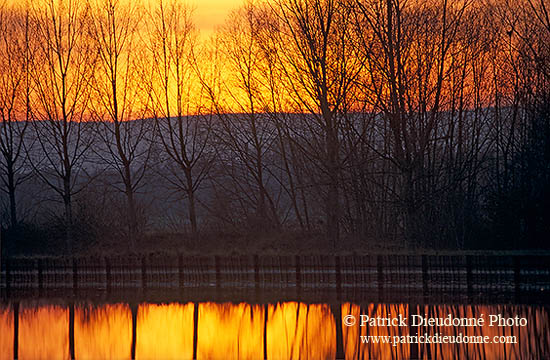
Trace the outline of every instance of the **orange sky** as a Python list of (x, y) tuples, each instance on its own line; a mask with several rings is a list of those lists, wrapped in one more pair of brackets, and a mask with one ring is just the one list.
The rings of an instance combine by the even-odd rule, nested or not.
[[(237, 8), (241, 5), (245, 3), (246, 0), (176, 0), (179, 2), (190, 5), (195, 8), (194, 15), (194, 20), (196, 25), (203, 35), (209, 36), (218, 26), (222, 25), (230, 11)], [(26, 0), (6, 0), (4, 1), (0, 0), (0, 4), (16, 4), (24, 6)], [(141, 0), (143, 4), (154, 4), (158, 2), (158, 0)], [(32, 4), (32, 0), (28, 0), (30, 4)]]
[(238, 7), (245, 2), (243, 0), (190, 0), (189, 4), (195, 7), (194, 16), (194, 21), (203, 36), (209, 36), (218, 26), (222, 25), (230, 11)]

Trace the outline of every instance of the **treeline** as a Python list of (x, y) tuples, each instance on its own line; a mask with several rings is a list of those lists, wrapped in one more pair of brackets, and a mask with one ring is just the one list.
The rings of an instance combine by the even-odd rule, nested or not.
[(114, 0), (45, 0), (26, 7), (3, 5), (0, 14), (0, 175), (4, 197), (3, 226), (14, 239), (26, 236), (22, 228), (56, 225), (69, 253), (76, 243), (114, 235), (134, 249), (136, 240), (145, 234), (171, 231), (196, 235), (215, 231), (258, 234), (295, 232), (316, 235), (334, 249), (355, 245), (421, 248), (547, 248), (550, 225), (550, 4), (547, 0), (425, 1), (373, 0), (278, 0), (247, 4), (231, 13), (226, 23), (207, 41), (197, 33), (189, 5), (161, 0), (150, 6)]

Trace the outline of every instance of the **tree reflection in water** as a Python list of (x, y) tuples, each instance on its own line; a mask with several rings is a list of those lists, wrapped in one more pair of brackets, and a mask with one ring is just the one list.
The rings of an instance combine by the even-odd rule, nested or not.
[[(424, 327), (364, 326), (342, 326), (342, 334), (338, 334), (333, 305), (290, 302), (263, 305), (242, 303), (185, 303), (155, 304), (143, 303), (133, 307), (128, 304), (74, 305), (74, 324), (71, 324), (70, 305), (26, 301), (16, 304), (0, 305), (0, 359), (12, 359), (16, 345), (19, 359), (69, 359), (72, 351), (78, 359), (130, 359), (134, 351), (136, 359), (212, 359), (332, 359), (337, 357), (337, 337), (342, 339), (342, 347), (346, 359), (407, 359), (411, 357), (428, 358), (514, 359), (550, 357), (550, 329), (548, 308), (541, 306), (505, 305), (472, 305), (342, 304), (340, 309), (342, 316), (352, 315), (359, 320), (361, 314), (373, 317), (396, 317), (400, 315), (407, 318), (413, 313), (433, 317), (477, 317), (483, 314), (487, 320), (489, 314), (526, 317), (528, 322), (526, 327)], [(517, 344), (427, 344), (419, 346), (415, 344), (364, 344), (359, 336), (377, 335), (386, 336), (401, 336), (416, 333), (421, 334), (459, 335), (517, 336)], [(74, 350), (70, 337), (70, 326), (74, 326)], [(135, 329), (132, 321), (137, 318)]]

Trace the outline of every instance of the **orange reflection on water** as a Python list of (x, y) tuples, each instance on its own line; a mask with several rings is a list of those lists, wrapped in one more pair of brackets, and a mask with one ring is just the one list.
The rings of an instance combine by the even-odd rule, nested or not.
[(409, 327), (387, 326), (360, 326), (360, 314), (368, 315), (371, 318), (396, 318), (400, 315), (405, 318), (408, 318), (408, 306), (401, 304), (369, 304), (365, 309), (357, 305), (349, 304), (344, 304), (342, 307), (342, 316), (353, 315), (357, 321), (354, 326), (342, 326), (343, 338), (346, 359), (406, 359), (410, 357), (410, 347), (405, 345), (393, 346), (390, 344), (365, 344), (361, 343), (360, 336), (400, 336), (409, 334)]
[[(488, 336), (490, 343), (446, 344), (429, 344), (423, 352), (435, 358), (459, 358), (482, 359), (525, 359), (528, 353), (533, 358), (547, 358), (549, 354), (541, 352), (537, 354), (541, 349), (541, 344), (546, 344), (545, 348), (549, 349), (550, 339), (549, 315), (547, 311), (540, 308), (534, 308), (518, 306), (469, 306), (459, 307), (447, 305), (419, 307), (424, 312), (419, 315), (434, 317), (444, 317), (451, 313), (453, 318), (485, 318), (485, 326), (461, 327), (450, 327), (442, 326), (420, 327), (419, 333), (449, 335), (457, 336), (461, 333), (465, 336)], [(490, 326), (489, 315), (499, 315), (503, 318), (523, 317), (527, 319), (527, 326)], [(496, 343), (493, 339), (501, 336), (516, 336), (516, 343)]]
[(0, 307), (0, 360), (7, 360), (13, 358), (13, 313), (9, 307)]
[(127, 305), (119, 304), (95, 307), (89, 306), (75, 309), (75, 322), (74, 326), (75, 338), (75, 357), (78, 359), (88, 359), (92, 360), (101, 359), (131, 359), (132, 321), (130, 308)]
[[(511, 354), (509, 353), (510, 347), (514, 347), (518, 344), (477, 344), (455, 344), (451, 346), (447, 344), (430, 344), (425, 346), (425, 353), (437, 358), (442, 357), (464, 358), (483, 359), (487, 358), (492, 359), (510, 358)], [(487, 320), (489, 314), (494, 314), (497, 310), (493, 307), (484, 306), (466, 307), (457, 307), (442, 305), (436, 307), (432, 306), (420, 307), (419, 315), (426, 317), (444, 317), (451, 313), (453, 318), (479, 318), (482, 313)], [(499, 333), (499, 328), (486, 326), (480, 327), (459, 327), (435, 326), (425, 327), (421, 326), (418, 333), (433, 335), (437, 333), (450, 336), (456, 336), (460, 333), (469, 336), (490, 336), (491, 338)], [(502, 350), (508, 348), (503, 352), (508, 356), (503, 356)]]
[[(415, 355), (422, 359), (436, 358), (505, 359), (550, 358), (550, 321), (547, 307), (500, 305), (436, 305), (372, 304), (361, 306), (350, 303), (341, 305), (341, 316), (352, 315), (358, 320), (354, 326), (342, 326), (343, 349), (347, 359), (407, 359)], [(270, 305), (230, 304), (203, 303), (198, 305), (198, 324), (194, 327), (195, 304), (143, 304), (138, 307), (135, 342), (137, 359), (191, 359), (193, 354), (193, 336), (197, 333), (197, 359), (262, 359), (266, 353), (268, 359), (334, 359), (336, 355), (336, 321), (329, 305), (289, 302)], [(132, 343), (132, 313), (126, 304), (75, 307), (74, 328), (76, 359), (130, 359)], [(19, 359), (69, 359), (69, 307), (56, 305), (41, 305), (35, 302), (19, 305)], [(418, 327), (406, 326), (360, 326), (360, 315), (384, 318), (396, 318), (400, 315), (408, 320), (410, 313), (433, 318), (478, 318), (483, 314), (487, 322), (491, 314), (500, 314), (505, 317), (525, 317), (528, 325), (524, 327), (473, 326), (469, 327), (443, 326)], [(419, 335), (427, 334), (477, 336), (517, 336), (517, 343), (511, 344), (419, 344), (362, 343), (360, 336), (396, 336), (413, 335), (417, 330)], [(11, 306), (0, 307), (0, 360), (13, 358), (14, 311)]]
[(174, 359), (192, 359), (193, 355), (193, 322), (194, 304), (190, 303), (185, 305), (179, 304), (156, 305), (154, 304), (143, 304), (139, 306), (137, 317), (136, 344), (136, 359), (161, 359), (165, 360)]
[(336, 328), (334, 318), (328, 305), (311, 305), (293, 302), (274, 305), (269, 305), (268, 310), (267, 333), (267, 354), (269, 359), (334, 359), (336, 355)]
[[(405, 304), (397, 305), (369, 305), (364, 308), (351, 304), (343, 304), (342, 315), (353, 315), (358, 322), (353, 326), (343, 326), (343, 337), (346, 359), (367, 359), (377, 358), (408, 359), (413, 348), (416, 352), (415, 358), (426, 359), (436, 358), (447, 359), (506, 359), (547, 358), (550, 341), (550, 327), (548, 311), (544, 308), (539, 308), (520, 306), (483, 305), (469, 306), (443, 305), (409, 306)], [(486, 323), (482, 326), (421, 326), (417, 327), (375, 326), (359, 326), (361, 313), (372, 317), (377, 316), (395, 318), (400, 314), (407, 318), (410, 312), (428, 318), (446, 318), (449, 314), (453, 318), (470, 319), (483, 317)], [(426, 335), (433, 336), (437, 333), (440, 338), (445, 336), (464, 337), (488, 337), (488, 343), (476, 342), (448, 343), (398, 344), (394, 346), (390, 343), (365, 344), (361, 342), (360, 336), (371, 335), (394, 336), (415, 335), (414, 330), (418, 331), (419, 336)], [(523, 317), (527, 319), (527, 325), (523, 327), (517, 326), (489, 326), (489, 315), (500, 315), (505, 318)], [(516, 343), (498, 343), (493, 341), (495, 336), (516, 336)]]
[(39, 306), (29, 304), (28, 306), (20, 308), (19, 317), (19, 346), (18, 353), (20, 359), (38, 360), (41, 359), (47, 360), (54, 359), (69, 359), (69, 313), (67, 309), (63, 307), (55, 305)]
[(227, 304), (203, 303), (199, 306), (197, 337), (197, 359), (220, 359), (224, 360), (235, 359), (258, 359), (263, 358), (263, 339), (264, 317), (263, 306), (244, 304)]

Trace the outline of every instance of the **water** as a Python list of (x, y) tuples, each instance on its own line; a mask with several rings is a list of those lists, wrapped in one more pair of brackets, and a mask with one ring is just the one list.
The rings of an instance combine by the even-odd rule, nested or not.
[[(550, 359), (550, 256), (544, 256), (405, 255), (287, 256), (176, 256), (137, 256), (131, 257), (10, 259), (2, 264), (0, 275), (0, 359), (207, 359), (495, 359)], [(432, 324), (426, 327), (412, 321), (420, 318), (485, 319), (484, 324)], [(498, 316), (505, 319), (523, 319), (521, 324), (490, 325), (489, 319)], [(387, 323), (369, 323), (369, 319), (389, 319)]]
[[(414, 305), (403, 303), (308, 303), (297, 301), (266, 303), (240, 302), (142, 302), (138, 303), (81, 301), (74, 303), (51, 300), (20, 300), (4, 302), (0, 307), (0, 359), (10, 359), (17, 355), (19, 359), (103, 359), (188, 359), (195, 357), (201, 359), (405, 359), (413, 358), (432, 359), (470, 358), (475, 359), (541, 359), (550, 357), (550, 332), (549, 309), (547, 305), (486, 305), (440, 304)], [(408, 321), (408, 326), (360, 326), (361, 315), (373, 318), (402, 318), (408, 320), (415, 314), (429, 317), (478, 318), (482, 316), (488, 321), (490, 315), (525, 318), (525, 326), (417, 326)], [(503, 336), (516, 341), (506, 344), (364, 344), (360, 336), (378, 336), (403, 337), (407, 335), (436, 335), (444, 336), (457, 335), (494, 338)], [(341, 319), (358, 319), (354, 326), (347, 326)]]

